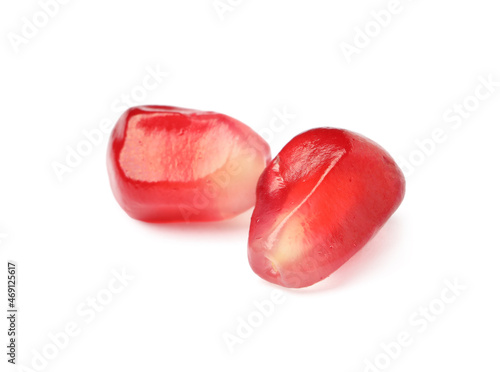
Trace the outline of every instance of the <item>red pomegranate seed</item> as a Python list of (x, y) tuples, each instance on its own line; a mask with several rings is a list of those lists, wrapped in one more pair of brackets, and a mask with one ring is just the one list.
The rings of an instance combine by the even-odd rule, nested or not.
[(112, 191), (121, 207), (133, 218), (148, 222), (213, 221), (232, 218), (255, 205), (255, 189), (259, 176), (270, 160), (270, 149), (266, 142), (251, 129), (239, 121), (222, 114), (165, 106), (143, 106), (129, 109), (121, 117), (113, 130), (108, 148), (107, 163)]
[(374, 142), (360, 135), (346, 130), (327, 128), (318, 128), (303, 133), (291, 140), (265, 169), (259, 180), (257, 188), (257, 201), (251, 222), (248, 251), (249, 262), (253, 270), (265, 280), (286, 287), (304, 287), (309, 286), (329, 276), (364, 246), (385, 223), (400, 205), (404, 196), (405, 182), (402, 172), (388, 153)]

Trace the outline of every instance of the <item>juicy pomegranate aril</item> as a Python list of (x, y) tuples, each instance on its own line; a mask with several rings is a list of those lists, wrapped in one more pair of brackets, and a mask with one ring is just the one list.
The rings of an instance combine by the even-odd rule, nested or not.
[(374, 142), (360, 135), (346, 130), (329, 128), (319, 128), (302, 133), (290, 141), (264, 171), (259, 180), (257, 188), (257, 201), (251, 222), (248, 250), (249, 261), (252, 268), (263, 279), (282, 286), (296, 288), (309, 286), (329, 276), (364, 246), (392, 215), (403, 200), (405, 189), (405, 180), (402, 172), (387, 152)]
[(255, 189), (259, 176), (271, 159), (269, 146), (259, 135), (241, 122), (222, 114), (165, 106), (142, 106), (129, 109), (120, 118), (111, 135), (107, 157), (108, 172), (113, 193), (121, 207), (133, 218), (149, 222), (171, 222), (212, 221), (232, 218), (255, 205)]

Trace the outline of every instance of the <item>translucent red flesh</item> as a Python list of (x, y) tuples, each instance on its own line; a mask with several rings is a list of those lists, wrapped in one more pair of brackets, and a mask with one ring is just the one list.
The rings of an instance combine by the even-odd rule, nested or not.
[(148, 222), (212, 221), (230, 218), (252, 207), (255, 202), (255, 189), (258, 178), (270, 159), (270, 150), (265, 141), (246, 125), (225, 115), (173, 107), (159, 106), (144, 106), (130, 109), (122, 115), (112, 133), (108, 150), (107, 162), (112, 190), (118, 202), (131, 217)]
[(320, 127), (301, 134), (290, 141), (264, 171), (257, 186), (257, 203), (252, 217), (249, 239), (248, 254), (251, 267), (261, 277), (271, 282), (287, 287), (307, 287), (329, 276), (365, 245), (397, 209), (404, 197), (405, 181), (401, 171), (387, 152), (378, 145), (363, 136), (344, 130)]

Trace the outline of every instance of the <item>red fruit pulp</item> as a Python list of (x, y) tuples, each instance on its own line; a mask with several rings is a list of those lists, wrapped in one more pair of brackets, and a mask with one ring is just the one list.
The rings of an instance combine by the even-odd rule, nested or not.
[(255, 187), (261, 173), (270, 160), (270, 149), (266, 142), (251, 129), (239, 121), (222, 114), (165, 106), (142, 106), (129, 109), (120, 118), (111, 135), (107, 157), (108, 172), (112, 190), (119, 204), (133, 218), (149, 222), (212, 221), (230, 218), (252, 207), (255, 202)]
[(309, 286), (329, 276), (364, 246), (385, 223), (402, 202), (405, 190), (405, 180), (402, 172), (387, 152), (374, 142), (360, 135), (346, 130), (329, 128), (319, 128), (302, 133), (291, 140), (264, 171), (259, 180), (257, 188), (257, 200), (251, 223), (248, 250), (249, 261), (253, 270), (265, 280), (282, 286), (299, 288)]

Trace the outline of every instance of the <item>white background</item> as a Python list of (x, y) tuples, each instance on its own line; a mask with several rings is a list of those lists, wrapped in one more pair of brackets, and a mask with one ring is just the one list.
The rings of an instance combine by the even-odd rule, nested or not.
[[(67, 323), (76, 323), (81, 331), (41, 371), (215, 370), (220, 371), (364, 371), (367, 361), (385, 361), (380, 344), (394, 341), (405, 330), (414, 339), (386, 367), (385, 371), (497, 370), (500, 326), (498, 229), (500, 208), (498, 166), (499, 150), (500, 86), (455, 128), (442, 115), (473, 95), (481, 77), (500, 81), (499, 6), (494, 0), (401, 0), (401, 12), (348, 62), (340, 46), (342, 42), (353, 44), (357, 26), (362, 30), (378, 11), (388, 8), (388, 1), (337, 1), (245, 0), (220, 18), (210, 0), (172, 1), (68, 1), (17, 52), (11, 43), (12, 33), (22, 36), (23, 16), (30, 20), (42, 9), (37, 1), (3, 1), (0, 7), (1, 42), (0, 75), (1, 128), (0, 137), (0, 242), (1, 279), (6, 281), (6, 260), (15, 260), (19, 265), (18, 292), (19, 321), (18, 362), (32, 369), (33, 357), (51, 343), (48, 335), (63, 331)], [(140, 85), (148, 67), (170, 72), (140, 103), (174, 105), (226, 113), (259, 130), (268, 127), (274, 110), (285, 108), (296, 117), (269, 141), (274, 155), (296, 134), (317, 126), (343, 127), (363, 134), (384, 146), (396, 158), (420, 164), (407, 177), (407, 195), (401, 207), (374, 240), (327, 280), (306, 290), (285, 290), (266, 283), (252, 272), (246, 259), (246, 242), (251, 211), (224, 223), (154, 226), (130, 219), (117, 205), (109, 188), (105, 164), (106, 139), (59, 181), (52, 167), (55, 162), (64, 163), (69, 146), (74, 149), (85, 138), (81, 131), (97, 129), (102, 120), (116, 121), (121, 112), (111, 106)], [(239, 317), (246, 319), (255, 309), (254, 301), (268, 299), (276, 288), (287, 299), (231, 354), (222, 337), (227, 332), (235, 335)], [(113, 271), (125, 269), (135, 278), (89, 323), (76, 310), (108, 286)], [(409, 320), (420, 307), (438, 306), (445, 279), (468, 286), (423, 332)], [(430, 147), (423, 158), (415, 142), (428, 139), (438, 127), (446, 132), (446, 141)], [(2, 345), (7, 342), (7, 324), (4, 319), (0, 332)], [(7, 305), (4, 281), (1, 285), (2, 310)], [(0, 370), (8, 369), (3, 345)]]

